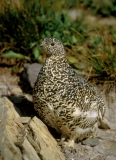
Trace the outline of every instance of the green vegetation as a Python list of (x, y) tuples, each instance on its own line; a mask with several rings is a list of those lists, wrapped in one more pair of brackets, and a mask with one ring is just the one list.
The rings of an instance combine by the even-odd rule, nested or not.
[(111, 15), (116, 16), (116, 1), (114, 0), (84, 0), (86, 1), (82, 0), (81, 0), (82, 6), (86, 7), (92, 11), (92, 13), (97, 14), (99, 14), (103, 16), (110, 16)]
[[(31, 63), (34, 62), (38, 62), (43, 63), (47, 53), (43, 53), (43, 50), (38, 46), (45, 37), (55, 37), (62, 41), (65, 47), (67, 55), (67, 58), (71, 65), (85, 75), (89, 75), (89, 77), (96, 76), (114, 78), (116, 71), (116, 46), (115, 48), (116, 40), (116, 29), (111, 26), (96, 26), (86, 21), (86, 14), (90, 13), (94, 13), (94, 15), (104, 17), (108, 16), (115, 15), (116, 12), (115, 1), (105, 0), (85, 0), (67, 1), (67, 4), (64, 0), (60, 1), (51, 0), (47, 1), (43, 0), (33, 0), (23, 1), (19, 0), (18, 6), (11, 0), (9, 0), (9, 3), (3, 3), (0, 9), (0, 52), (1, 60), (4, 58), (15, 58), (19, 60), (18, 63), (27, 61)], [(68, 11), (73, 7), (79, 8), (85, 12), (85, 13), (74, 21), (71, 20), (68, 16)]]

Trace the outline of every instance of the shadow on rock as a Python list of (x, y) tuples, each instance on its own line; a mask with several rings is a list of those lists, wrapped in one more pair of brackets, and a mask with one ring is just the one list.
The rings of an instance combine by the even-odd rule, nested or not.
[[(42, 120), (38, 115), (34, 108), (34, 106), (32, 102), (28, 100), (25, 96), (19, 95), (10, 95), (6, 97), (14, 104), (15, 109), (21, 117), (31, 117), (33, 118), (35, 116)], [(56, 132), (56, 130), (50, 127), (46, 124), (48, 128), (48, 129), (53, 136), (54, 138), (59, 139), (61, 138), (61, 135)]]
[(14, 105), (15, 109), (19, 114), (21, 116), (29, 116), (30, 117), (37, 116), (37, 114), (35, 110), (32, 102), (28, 100), (25, 96), (21, 95), (8, 95), (7, 97)]

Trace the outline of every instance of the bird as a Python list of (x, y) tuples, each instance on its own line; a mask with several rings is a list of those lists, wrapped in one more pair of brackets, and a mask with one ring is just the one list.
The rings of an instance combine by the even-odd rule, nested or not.
[(70, 65), (67, 60), (65, 50), (63, 44), (56, 38), (45, 38), (42, 42), (40, 46), (46, 51), (46, 59), (44, 64), (39, 73), (36, 81), (33, 88), (33, 97), (34, 107), (42, 121), (62, 135), (62, 138), (69, 139), (69, 146), (73, 145), (77, 141), (82, 141), (83, 139), (91, 137), (97, 129), (103, 119), (105, 112), (106, 108), (103, 100), (96, 88), (85, 79), (79, 75), (77, 73)]

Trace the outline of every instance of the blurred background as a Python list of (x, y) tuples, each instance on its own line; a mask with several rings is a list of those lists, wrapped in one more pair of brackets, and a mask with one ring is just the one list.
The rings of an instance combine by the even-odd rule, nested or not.
[(42, 64), (46, 58), (46, 54), (39, 46), (42, 40), (47, 37), (55, 37), (59, 39), (64, 44), (68, 61), (77, 71), (80, 74), (84, 76), (88, 79), (99, 77), (103, 79), (115, 80), (116, 68), (116, 8), (116, 0), (66, 0), (68, 1), (62, 0), (60, 1), (52, 0), (2, 0), (0, 2), (0, 65), (4, 66), (5, 65), (13, 67), (13, 72), (16, 73), (20, 72), (20, 69), (26, 62), (31, 63), (37, 62)]

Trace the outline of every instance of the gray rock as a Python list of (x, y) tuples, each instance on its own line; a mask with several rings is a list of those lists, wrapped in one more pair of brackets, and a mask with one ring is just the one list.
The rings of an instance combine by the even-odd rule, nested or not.
[(82, 141), (82, 144), (94, 147), (95, 146), (99, 144), (99, 139), (97, 138), (89, 138), (87, 139)]
[(106, 130), (98, 129), (97, 132), (97, 136), (99, 139), (106, 140), (115, 140), (116, 142), (116, 129), (112, 130), (108, 129), (110, 130)]
[(105, 160), (106, 157), (101, 155), (99, 155), (95, 157), (92, 157), (88, 160)]
[(97, 146), (93, 148), (98, 151), (100, 153), (108, 156), (112, 156), (116, 157), (116, 141), (110, 140), (103, 140), (105, 141), (101, 141), (101, 143)]
[(107, 156), (105, 160), (116, 160), (116, 157), (111, 156)]
[(112, 129), (116, 129), (116, 106), (115, 108), (116, 104), (116, 91), (114, 86), (113, 88), (111, 83), (111, 87), (109, 83), (104, 84), (106, 83), (103, 84), (105, 85), (101, 85), (97, 86), (99, 91), (101, 94), (105, 102), (106, 106), (106, 110), (104, 119), (107, 123), (110, 128)]
[(27, 80), (32, 88), (37, 78), (39, 72), (42, 66), (41, 64), (35, 63), (32, 64), (26, 63), (24, 66), (23, 78)]
[(0, 97), (3, 95), (7, 95), (7, 90), (8, 92), (7, 86), (3, 84), (1, 85), (0, 83)]

